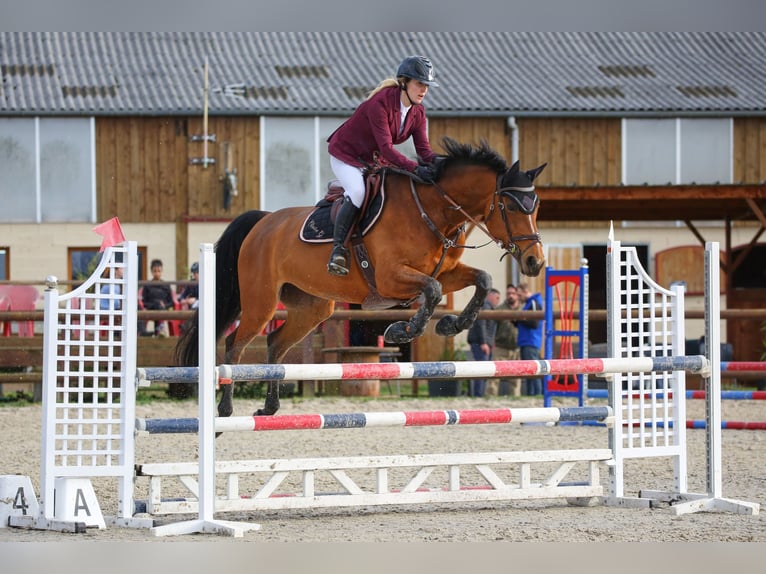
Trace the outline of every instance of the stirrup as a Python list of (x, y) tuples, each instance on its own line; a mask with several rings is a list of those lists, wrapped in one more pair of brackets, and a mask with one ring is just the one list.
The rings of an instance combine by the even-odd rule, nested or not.
[(333, 275), (344, 276), (349, 273), (348, 264), (349, 253), (347, 249), (343, 247), (336, 247), (331, 254), (330, 259), (327, 265), (328, 272)]

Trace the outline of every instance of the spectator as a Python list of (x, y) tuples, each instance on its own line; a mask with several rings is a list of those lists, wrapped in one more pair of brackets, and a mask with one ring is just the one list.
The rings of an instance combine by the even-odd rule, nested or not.
[[(122, 300), (120, 296), (122, 293), (122, 284), (119, 282), (112, 282), (108, 283), (103, 283), (100, 288), (99, 309), (102, 311), (120, 311), (122, 308)], [(98, 319), (101, 326), (113, 324), (118, 327), (122, 325), (122, 315), (118, 313), (111, 318), (107, 315), (103, 315)], [(123, 278), (124, 270), (122, 267), (115, 267), (112, 281), (119, 281)], [(114, 334), (116, 340), (121, 338), (121, 334), (118, 329)], [(104, 279), (108, 279), (110, 271), (107, 269), (104, 275)], [(102, 336), (106, 336), (106, 332), (101, 330)]]
[[(519, 348), (517, 342), (517, 328), (510, 319), (497, 319), (496, 324), (495, 347), (493, 354), (493, 360), (518, 360), (520, 356)], [(521, 378), (515, 377), (508, 379), (503, 379), (499, 381), (491, 381), (488, 385), (488, 394), (521, 396)], [(519, 295), (516, 285), (508, 284), (506, 290), (506, 299), (495, 308), (499, 310), (519, 310)], [(493, 385), (495, 388), (493, 394)]]
[[(99, 306), (101, 310), (121, 310), (121, 301), (120, 296), (122, 292), (122, 288), (121, 283), (103, 283), (100, 289), (100, 294), (107, 296), (100, 299)], [(124, 271), (122, 267), (116, 267), (114, 270), (114, 280), (121, 280), (123, 276)]]
[[(542, 341), (543, 321), (534, 319), (514, 321), (517, 328), (517, 343), (519, 347), (520, 356), (521, 360), (539, 360)], [(521, 310), (526, 311), (539, 311), (543, 310), (542, 298), (540, 293), (531, 294), (528, 283), (520, 283), (518, 288)], [(522, 385), (522, 395), (537, 396), (543, 394), (542, 377), (524, 378)]]
[(199, 293), (199, 262), (194, 262), (190, 268), (191, 276), (190, 278), (194, 283), (187, 284), (179, 297), (179, 301), (186, 309), (196, 309), (198, 305)]
[[(152, 277), (152, 283), (145, 284), (142, 290), (142, 302), (145, 310), (160, 310), (158, 311), (170, 310), (174, 308), (174, 301), (171, 287), (163, 281), (162, 277), (163, 267), (162, 261), (158, 259), (153, 259), (150, 266)], [(153, 330), (149, 329), (149, 334), (160, 337), (167, 337), (169, 334), (167, 321), (155, 320)]]
[[(487, 361), (492, 359), (492, 352), (495, 341), (495, 332), (496, 324), (494, 320), (488, 319), (477, 319), (471, 327), (468, 332), (467, 340), (470, 346), (474, 361)], [(486, 389), (486, 379), (473, 379), (469, 381), (469, 396), (476, 397), (484, 397)], [(482, 310), (492, 310), (500, 301), (500, 292), (494, 288), (489, 290), (481, 309)]]

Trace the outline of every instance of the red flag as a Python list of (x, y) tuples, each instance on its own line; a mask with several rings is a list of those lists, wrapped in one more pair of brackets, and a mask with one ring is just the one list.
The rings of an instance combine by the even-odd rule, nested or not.
[(103, 240), (99, 251), (102, 252), (109, 247), (120, 244), (126, 240), (122, 230), (118, 217), (113, 217), (113, 218), (103, 223), (96, 226), (92, 230), (98, 234), (103, 236)]

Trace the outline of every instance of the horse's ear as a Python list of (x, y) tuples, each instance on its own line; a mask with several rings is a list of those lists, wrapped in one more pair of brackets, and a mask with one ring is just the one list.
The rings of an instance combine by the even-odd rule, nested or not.
[(528, 177), (529, 177), (530, 181), (534, 181), (534, 180), (543, 170), (547, 165), (547, 162), (535, 168), (525, 172)]
[(508, 170), (508, 174), (510, 175), (514, 175), (520, 172), (520, 162), (517, 160)]

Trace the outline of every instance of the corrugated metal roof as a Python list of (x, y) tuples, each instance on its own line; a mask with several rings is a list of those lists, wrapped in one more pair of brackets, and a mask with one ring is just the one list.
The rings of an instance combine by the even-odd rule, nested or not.
[(430, 32), (264, 32), (238, 33), (0, 32), (0, 115), (141, 115), (194, 114), (202, 112), (203, 68), (206, 56), (209, 63), (209, 114), (349, 114), (358, 105), (361, 95), (394, 72), (402, 57), (421, 53), (432, 58), (440, 86), (431, 90), (425, 103), (431, 115), (641, 114), (658, 113), (695, 114), (766, 114), (766, 33), (716, 33)]

